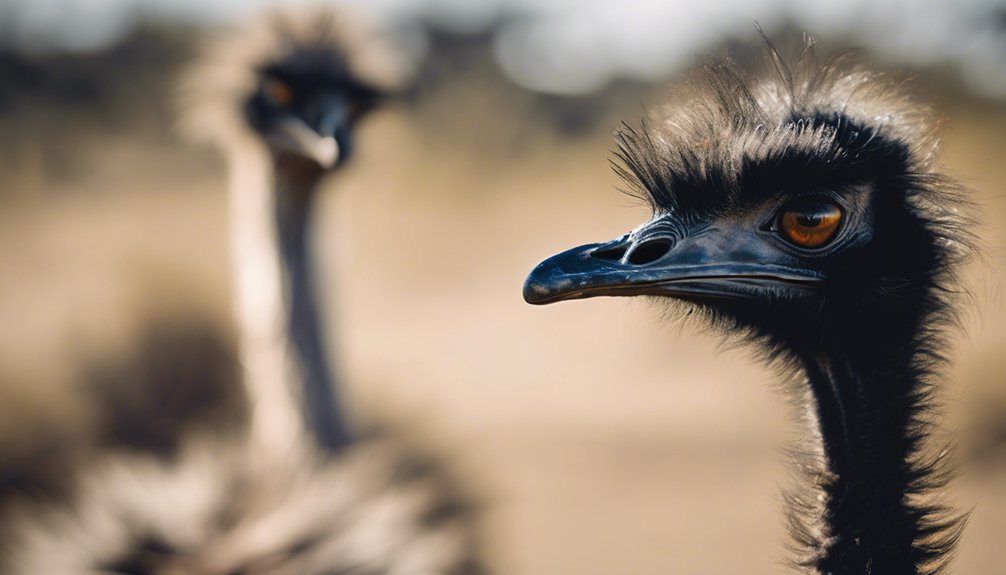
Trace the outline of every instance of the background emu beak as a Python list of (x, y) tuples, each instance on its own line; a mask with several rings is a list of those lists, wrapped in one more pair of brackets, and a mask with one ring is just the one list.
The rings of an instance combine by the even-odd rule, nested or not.
[(333, 169), (346, 155), (346, 143), (339, 140), (348, 138), (348, 125), (350, 121), (346, 104), (341, 98), (330, 98), (325, 101), (322, 114), (310, 122), (294, 116), (286, 117), (278, 123), (275, 137), (280, 147), (292, 154), (314, 161), (324, 170)]
[(278, 125), (278, 135), (282, 147), (288, 152), (314, 161), (324, 169), (330, 169), (338, 163), (341, 155), (341, 148), (334, 135), (324, 135), (314, 130), (301, 120), (297, 118), (287, 118)]

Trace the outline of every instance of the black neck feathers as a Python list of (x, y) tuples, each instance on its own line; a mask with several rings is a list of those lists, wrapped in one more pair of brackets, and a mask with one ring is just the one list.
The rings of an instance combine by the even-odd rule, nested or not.
[(812, 565), (822, 574), (839, 575), (889, 574), (894, 575), (929, 575), (943, 572), (946, 561), (963, 528), (963, 518), (926, 497), (944, 487), (949, 475), (941, 458), (927, 460), (923, 455), (931, 431), (930, 414), (935, 408), (933, 379), (941, 361), (944, 344), (939, 327), (949, 310), (938, 286), (919, 276), (892, 297), (879, 297), (860, 307), (846, 303), (837, 309), (814, 316), (819, 323), (816, 336), (802, 343), (791, 339), (788, 346), (805, 372), (814, 401), (828, 473), (822, 486), (825, 496), (822, 539), (810, 542), (814, 549)]

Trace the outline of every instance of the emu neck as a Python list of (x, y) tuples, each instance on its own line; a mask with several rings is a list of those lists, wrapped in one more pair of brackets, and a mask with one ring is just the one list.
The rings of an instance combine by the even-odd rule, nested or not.
[(909, 461), (916, 450), (919, 439), (912, 426), (919, 410), (920, 374), (914, 368), (916, 356), (914, 346), (898, 342), (914, 342), (914, 323), (903, 319), (900, 325), (885, 331), (876, 329), (885, 322), (863, 322), (871, 331), (840, 330), (845, 336), (837, 336), (814, 350), (801, 355), (815, 400), (824, 449), (832, 480), (824, 487), (827, 497), (825, 516), (827, 531), (823, 554), (816, 563), (821, 574), (868, 574), (903, 575), (920, 573), (920, 555), (912, 545), (922, 534), (923, 511), (913, 507), (906, 497), (919, 475)]
[(337, 402), (334, 376), (328, 362), (320, 319), (322, 315), (316, 295), (309, 243), (310, 218), (318, 184), (323, 174), (314, 164), (297, 159), (276, 160), (275, 224), (280, 250), (280, 257), (287, 293), (287, 330), (302, 384), (301, 406), (305, 421), (320, 446), (333, 451), (349, 443), (350, 437)]
[(252, 432), (261, 441), (282, 449), (296, 444), (304, 430), (310, 433), (321, 447), (333, 450), (349, 442), (350, 435), (343, 422), (336, 397), (332, 372), (327, 359), (314, 286), (309, 247), (310, 216), (316, 189), (322, 173), (315, 166), (275, 158), (265, 150), (250, 147), (232, 159), (231, 203), (234, 260), (237, 273), (237, 302), (243, 337), (241, 348), (247, 384), (253, 404)]

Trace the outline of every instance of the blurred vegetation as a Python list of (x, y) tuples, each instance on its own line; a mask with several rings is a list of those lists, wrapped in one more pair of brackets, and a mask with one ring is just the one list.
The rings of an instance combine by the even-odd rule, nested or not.
[[(122, 136), (155, 148), (175, 148), (173, 95), (175, 74), (192, 57), (202, 29), (189, 25), (145, 21), (113, 45), (92, 53), (24, 53), (0, 45), (0, 134), (0, 169), (5, 176), (0, 182), (0, 197), (67, 189), (67, 184), (94, 173), (94, 151)], [(659, 99), (663, 86), (623, 80), (616, 81), (588, 96), (560, 96), (532, 93), (510, 82), (494, 63), (491, 42), (493, 31), (464, 35), (428, 27), (429, 53), (418, 75), (419, 82), (405, 100), (420, 128), (425, 130), (433, 145), (442, 144), (471, 152), (473, 156), (511, 157), (533, 152), (539, 139), (590, 137), (610, 131), (620, 120), (631, 120)], [(987, 101), (965, 92), (956, 69), (949, 65), (924, 71), (918, 77), (928, 96), (940, 104), (981, 106), (997, 114), (1005, 113), (1003, 103)], [(721, 46), (710, 48), (709, 53), (729, 53), (743, 62), (764, 57), (758, 41), (725, 39)], [(795, 51), (803, 37), (793, 25), (774, 35)], [(827, 53), (849, 43), (838, 38), (818, 44), (818, 52)]]

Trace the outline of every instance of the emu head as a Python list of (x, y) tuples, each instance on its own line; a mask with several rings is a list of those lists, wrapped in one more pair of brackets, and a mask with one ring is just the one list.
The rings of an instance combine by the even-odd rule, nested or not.
[(401, 90), (412, 71), (410, 62), (373, 23), (355, 14), (328, 9), (272, 11), (239, 28), (210, 39), (182, 80), (181, 96), (183, 127), (194, 137), (210, 140), (226, 150), (251, 142), (262, 143), (279, 159), (307, 162), (326, 171), (342, 163), (351, 152), (353, 127), (382, 99)]
[(258, 85), (247, 98), (245, 111), (249, 124), (268, 144), (276, 155), (297, 157), (317, 163), (322, 169), (330, 169), (346, 159), (352, 150), (352, 130), (357, 121), (370, 111), (383, 95), (381, 90), (354, 74), (341, 52), (325, 45), (308, 45), (299, 47), (280, 61), (263, 66), (258, 71)]
[(524, 287), (524, 298), (533, 305), (594, 296), (665, 296), (693, 303), (718, 318), (789, 348), (820, 341), (826, 331), (844, 336), (880, 321), (903, 321), (910, 331), (931, 308), (933, 289), (945, 275), (959, 225), (952, 212), (958, 201), (929, 165), (937, 142), (931, 131), (931, 111), (908, 101), (890, 79), (849, 66), (845, 58), (818, 66), (806, 55), (795, 70), (787, 67), (770, 47), (775, 69), (765, 80), (751, 80), (731, 62), (706, 66), (699, 71), (686, 101), (655, 114), (638, 128), (624, 127), (618, 135), (616, 172), (653, 208), (650, 220), (610, 242), (582, 245), (547, 259), (532, 271)]

